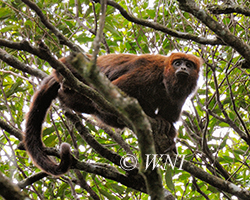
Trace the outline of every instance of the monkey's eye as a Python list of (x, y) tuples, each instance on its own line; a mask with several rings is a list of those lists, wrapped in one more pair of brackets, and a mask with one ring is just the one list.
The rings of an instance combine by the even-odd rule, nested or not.
[(186, 64), (187, 67), (190, 68), (194, 68), (195, 66), (196, 65), (192, 62), (188, 61)]
[(182, 60), (174, 60), (172, 64), (172, 65), (176, 66), (180, 66), (182, 64)]

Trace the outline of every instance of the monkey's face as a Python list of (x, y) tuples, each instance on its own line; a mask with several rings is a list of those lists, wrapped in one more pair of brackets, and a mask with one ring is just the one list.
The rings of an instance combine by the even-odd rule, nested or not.
[(196, 68), (195, 62), (194, 64), (192, 61), (184, 59), (177, 59), (172, 62), (172, 65), (175, 70), (175, 76), (180, 80), (188, 78)]
[(174, 85), (180, 83), (184, 84), (188, 83), (186, 86), (188, 87), (189, 83), (196, 84), (197, 79), (198, 79), (200, 67), (202, 64), (202, 60), (194, 55), (190, 54), (182, 53), (178, 52), (180, 53), (172, 53), (166, 60), (164, 72), (164, 77), (165, 81), (170, 82), (167, 84), (171, 84)]
[(201, 62), (199, 58), (193, 55), (181, 53), (172, 53), (170, 57), (168, 58), (164, 72), (163, 76), (164, 74), (163, 82), (168, 93), (169, 94), (173, 95), (177, 99), (186, 98), (193, 90), (195, 88), (199, 73)]

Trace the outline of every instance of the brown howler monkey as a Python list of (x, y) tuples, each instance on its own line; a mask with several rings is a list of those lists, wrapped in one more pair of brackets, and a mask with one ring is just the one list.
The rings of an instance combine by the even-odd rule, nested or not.
[[(200, 68), (202, 63), (201, 59), (193, 55), (182, 53), (173, 53), (169, 56), (155, 55), (150, 55), (112, 54), (101, 56), (97, 59), (97, 65), (102, 73), (104, 73), (112, 83), (130, 96), (136, 98), (144, 111), (151, 118), (166, 121), (173, 127), (173, 123), (178, 120), (182, 107), (186, 99), (192, 92), (196, 86)], [(42, 125), (48, 109), (53, 99), (58, 97), (64, 105), (78, 112), (92, 114), (98, 117), (105, 123), (114, 127), (121, 128), (126, 127), (114, 114), (105, 112), (83, 94), (79, 94), (62, 83), (62, 77), (56, 70), (51, 75), (44, 80), (39, 89), (35, 94), (27, 116), (26, 127), (26, 134), (24, 142), (27, 150), (36, 165), (47, 173), (54, 175), (61, 175), (69, 170), (71, 163), (70, 146), (64, 142), (61, 146), (61, 163), (58, 165), (48, 158), (44, 150), (44, 146), (41, 139), (42, 129)], [(59, 60), (67, 65), (77, 78), (83, 82), (86, 83), (67, 62), (65, 58)], [(171, 138), (175, 138), (176, 134), (174, 127), (168, 133)]]

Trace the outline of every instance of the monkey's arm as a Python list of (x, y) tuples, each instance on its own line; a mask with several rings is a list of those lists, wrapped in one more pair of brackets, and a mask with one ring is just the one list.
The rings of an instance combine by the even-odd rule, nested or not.
[(70, 145), (63, 143), (60, 148), (61, 155), (61, 163), (58, 165), (51, 160), (44, 151), (44, 145), (41, 139), (42, 129), (42, 124), (46, 115), (47, 111), (51, 104), (52, 100), (57, 97), (59, 88), (60, 88), (60, 84), (55, 80), (54, 76), (51, 75), (45, 79), (41, 85), (39, 90), (34, 95), (32, 104), (31, 104), (29, 113), (27, 115), (26, 122), (26, 126), (25, 137), (24, 141), (26, 149), (29, 154), (37, 167), (38, 167), (47, 173), (54, 175), (61, 175), (67, 172), (71, 164)]

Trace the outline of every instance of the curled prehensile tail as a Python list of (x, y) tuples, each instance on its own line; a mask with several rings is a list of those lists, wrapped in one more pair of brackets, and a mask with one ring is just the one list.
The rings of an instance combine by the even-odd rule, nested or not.
[(39, 90), (35, 93), (33, 97), (33, 101), (30, 107), (30, 110), (27, 115), (26, 122), (26, 126), (25, 137), (24, 141), (26, 149), (28, 153), (31, 157), (35, 165), (45, 172), (49, 174), (58, 176), (63, 174), (67, 172), (71, 165), (71, 161), (70, 146), (66, 143), (62, 143), (60, 147), (60, 153), (61, 161), (59, 165), (57, 164), (48, 157), (44, 150), (44, 145), (41, 138), (42, 132), (42, 126), (44, 119), (53, 99), (57, 97), (60, 85), (53, 76), (50, 76), (45, 79), (41, 85)]

